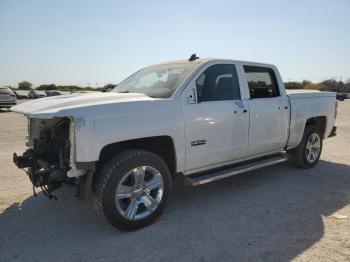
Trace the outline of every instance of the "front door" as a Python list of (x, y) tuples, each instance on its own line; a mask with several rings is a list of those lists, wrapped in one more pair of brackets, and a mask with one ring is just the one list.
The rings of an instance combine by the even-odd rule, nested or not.
[[(185, 126), (186, 156), (186, 171), (189, 172), (207, 168), (212, 166), (224, 164), (242, 157), (246, 154), (248, 139), (249, 113), (245, 104), (241, 99), (241, 93), (235, 65), (231, 64), (213, 64), (201, 70), (188, 86), (188, 89), (196, 89), (197, 99), (197, 103), (188, 103), (184, 100), (183, 106)], [(191, 90), (186, 91), (191, 92)]]

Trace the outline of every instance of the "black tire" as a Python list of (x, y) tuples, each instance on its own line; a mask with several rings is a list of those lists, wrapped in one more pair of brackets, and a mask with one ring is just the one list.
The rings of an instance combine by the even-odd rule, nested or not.
[[(316, 126), (311, 125), (306, 127), (304, 131), (303, 137), (298, 147), (290, 151), (292, 158), (297, 166), (305, 169), (310, 168), (317, 164), (318, 161), (322, 152), (322, 147), (323, 135), (320, 129)], [(307, 156), (307, 142), (311, 136), (316, 133), (319, 136), (320, 140), (320, 148), (319, 153), (315, 160), (314, 159), (311, 163), (308, 159)]]
[[(168, 201), (172, 185), (171, 175), (168, 167), (163, 159), (156, 155), (150, 152), (141, 150), (129, 150), (118, 154), (111, 158), (103, 167), (98, 174), (96, 188), (96, 195), (95, 202), (98, 213), (106, 218), (111, 225), (121, 230), (130, 231), (144, 227), (152, 223), (156, 218), (160, 216), (164, 208)], [(140, 166), (148, 166), (156, 169), (162, 177), (164, 186), (163, 195), (156, 209), (147, 217), (137, 220), (130, 220), (124, 217), (118, 210), (115, 198), (116, 191), (118, 186), (127, 173)]]

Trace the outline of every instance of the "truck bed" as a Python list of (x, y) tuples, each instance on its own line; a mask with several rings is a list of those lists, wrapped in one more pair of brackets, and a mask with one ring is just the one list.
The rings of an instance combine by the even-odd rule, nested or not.
[(286, 90), (287, 95), (290, 99), (301, 98), (305, 98), (322, 97), (335, 97), (335, 93), (334, 92), (330, 92), (314, 90), (301, 90), (295, 89), (293, 90)]
[(286, 90), (287, 95), (290, 100), (291, 111), (290, 128), (290, 134), (288, 144), (288, 148), (294, 148), (300, 143), (307, 120), (313, 117), (322, 116), (326, 117), (327, 121), (326, 122), (325, 137), (327, 137), (331, 132), (334, 125), (335, 101), (336, 101), (335, 96), (337, 95), (333, 92), (326, 92), (314, 90)]

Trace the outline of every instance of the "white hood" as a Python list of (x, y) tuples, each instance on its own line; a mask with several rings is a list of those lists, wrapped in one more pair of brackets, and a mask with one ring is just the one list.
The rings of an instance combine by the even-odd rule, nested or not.
[(40, 98), (35, 100), (30, 101), (11, 107), (11, 110), (15, 112), (24, 114), (29, 117), (42, 118), (51, 118), (57, 116), (74, 116), (74, 111), (80, 108), (89, 107), (89, 108), (101, 105), (113, 104), (117, 103), (137, 101), (152, 100), (153, 99), (143, 94), (137, 93), (99, 93), (79, 93), (67, 95), (63, 95), (44, 98)]

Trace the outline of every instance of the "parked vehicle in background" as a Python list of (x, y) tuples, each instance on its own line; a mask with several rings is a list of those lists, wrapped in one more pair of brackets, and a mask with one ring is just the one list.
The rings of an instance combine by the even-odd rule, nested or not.
[(16, 96), (17, 99), (28, 99), (28, 95), (19, 94), (17, 91), (13, 91)]
[(348, 99), (348, 95), (345, 93), (337, 93), (336, 95), (336, 99), (340, 101), (345, 101), (343, 100)]
[(110, 92), (75, 94), (32, 101), (13, 107), (13, 111), (25, 114), (29, 122), (28, 148), (21, 157), (14, 154), (14, 161), (19, 168), (28, 168), (28, 174), (34, 186), (43, 188), (45, 194), (52, 199), (52, 192), (69, 179), (78, 178), (81, 197), (93, 196), (99, 212), (114, 226), (124, 230), (133, 230), (150, 224), (160, 215), (169, 198), (173, 179), (181, 175), (187, 185), (196, 186), (252, 170), (283, 162), (291, 157), (300, 168), (311, 168), (317, 163), (321, 155), (323, 139), (335, 135), (336, 102), (335, 93), (306, 90), (285, 90), (283, 81), (276, 67), (268, 64), (219, 59), (199, 59), (193, 54), (190, 59), (159, 64), (142, 69), (128, 78)]
[(36, 91), (32, 89), (32, 90), (29, 91), (28, 96), (29, 99), (36, 99), (40, 98), (45, 97), (45, 95), (37, 92)]
[(4, 87), (0, 87), (0, 108), (9, 108), (17, 104), (17, 99), (15, 94), (10, 88)]
[(28, 94), (28, 98), (30, 99), (34, 99), (38, 98), (36, 92), (34, 90), (30, 90)]
[(62, 95), (61, 93), (55, 90), (51, 90), (53, 91), (45, 91), (46, 98), (47, 97)]

